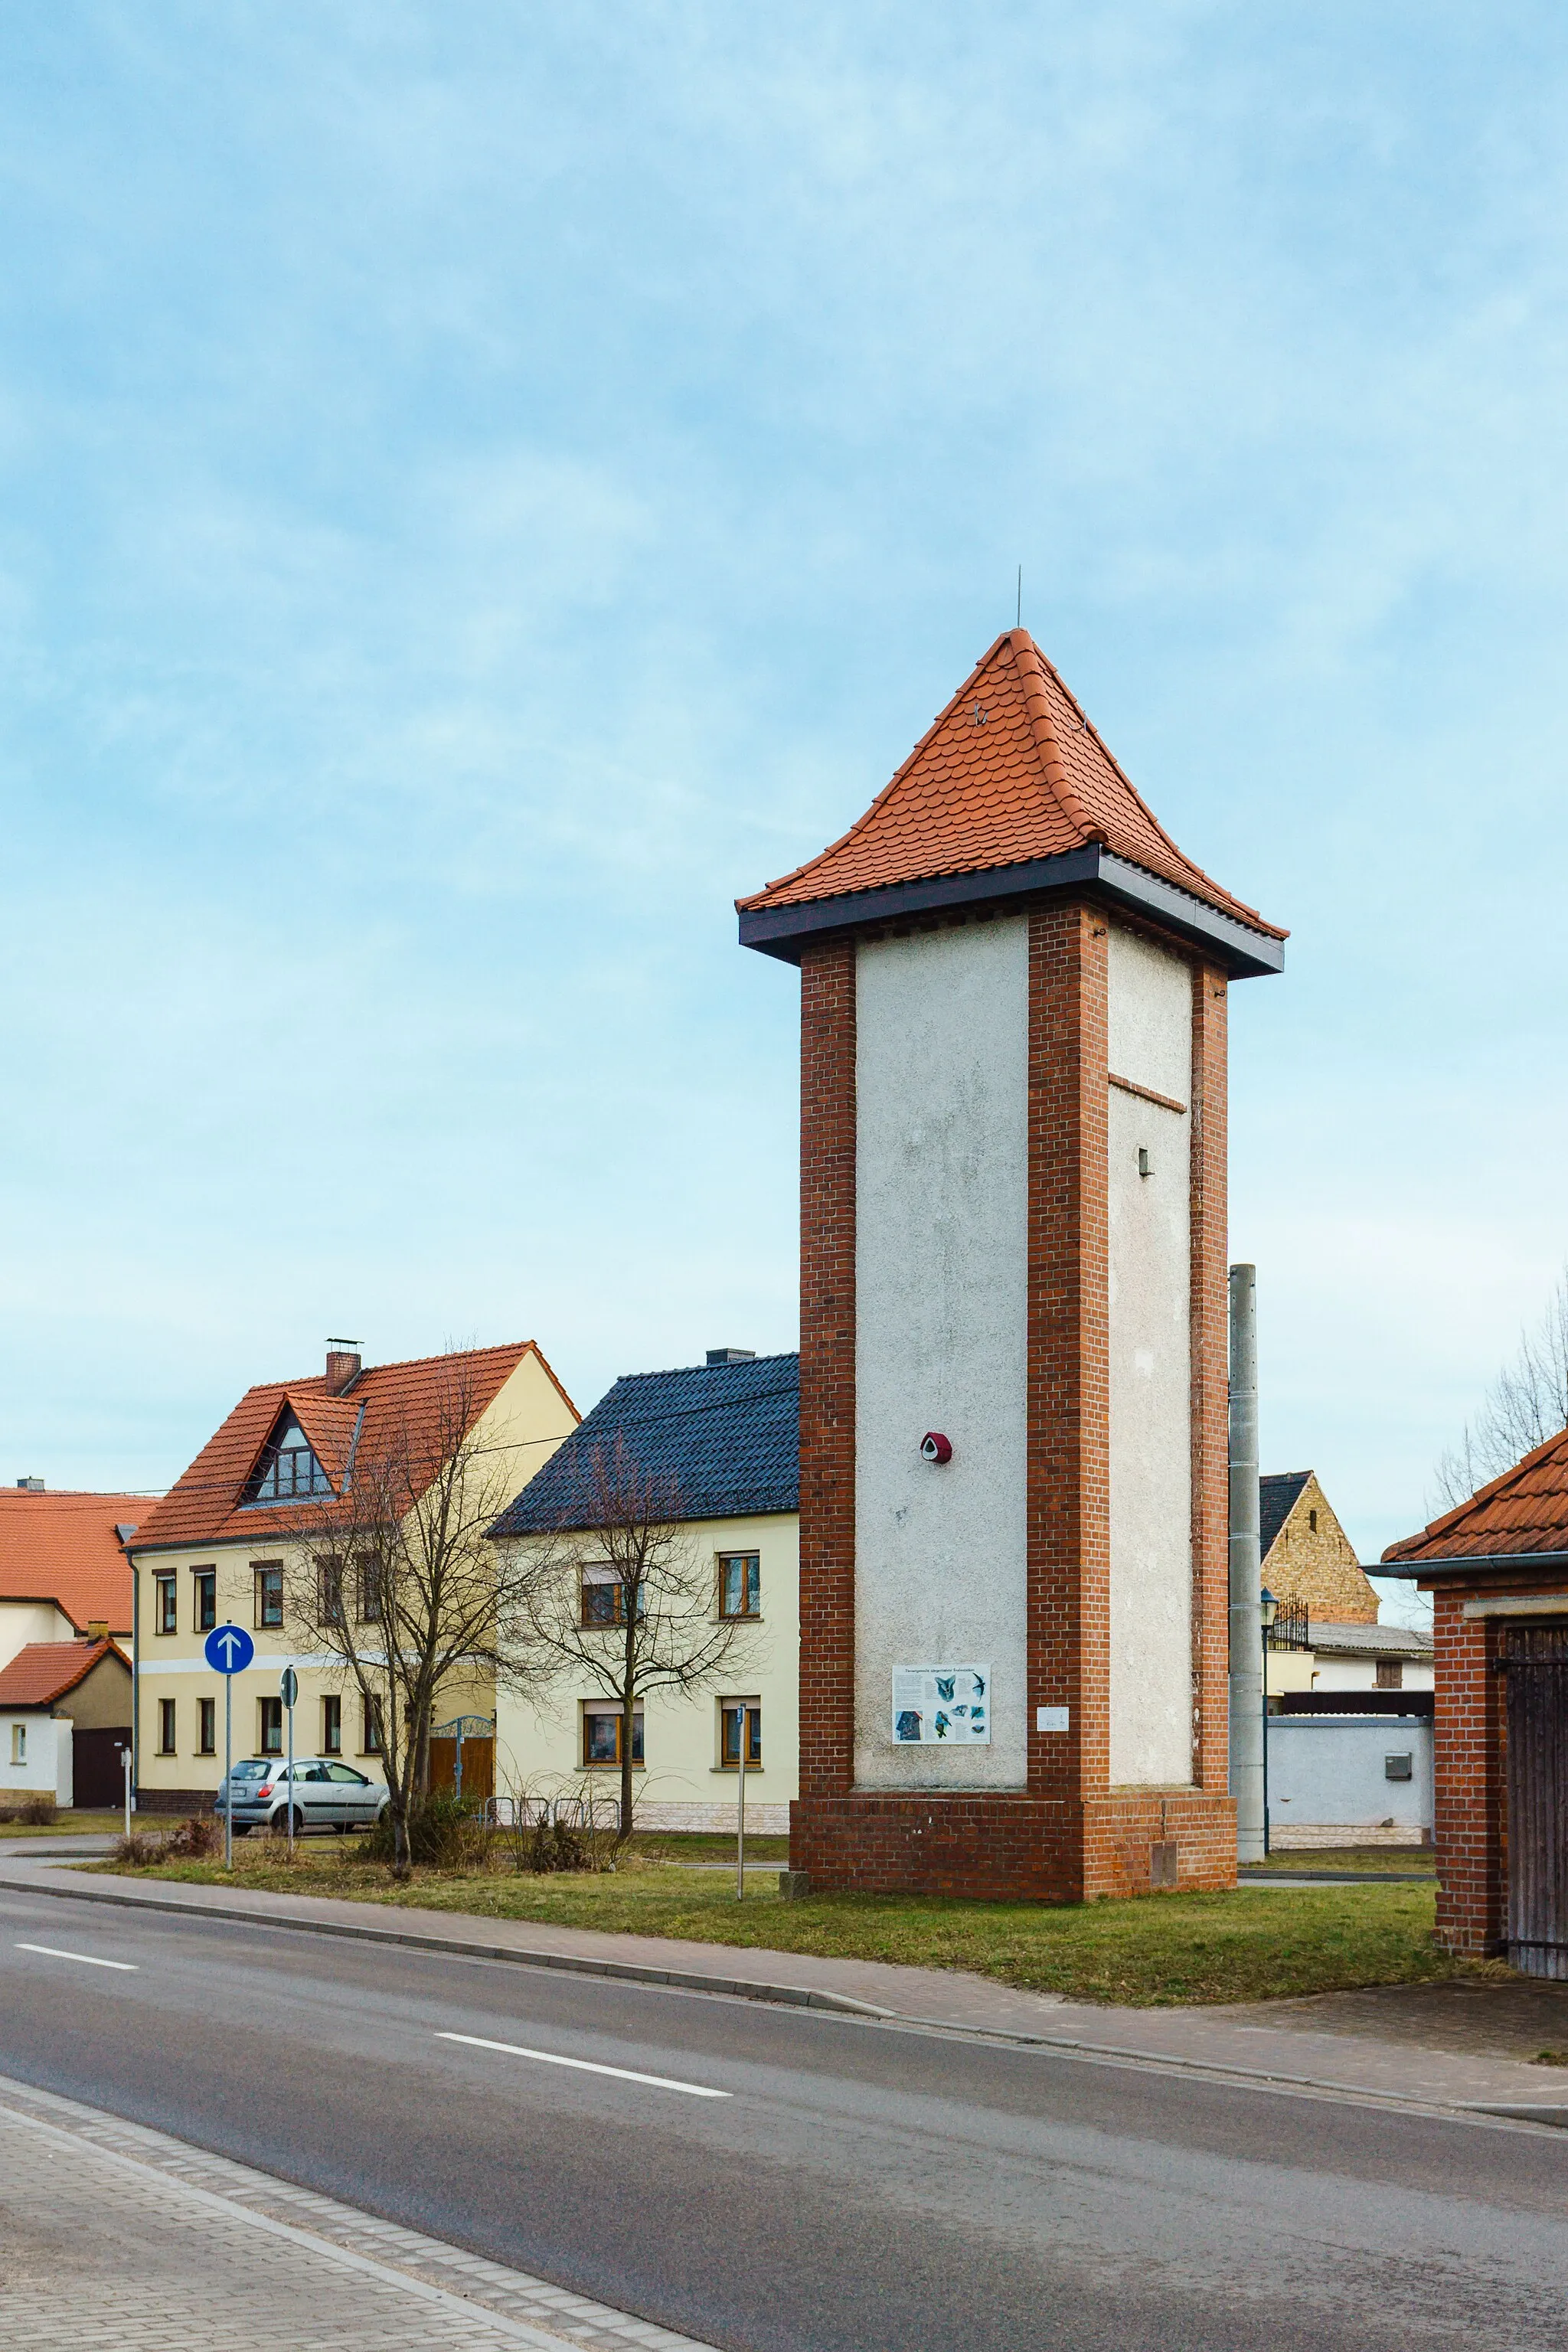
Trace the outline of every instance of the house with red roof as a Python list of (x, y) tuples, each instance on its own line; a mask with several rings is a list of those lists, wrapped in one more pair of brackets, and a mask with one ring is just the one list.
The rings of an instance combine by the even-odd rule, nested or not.
[[(444, 1445), (472, 1439), (500, 1485), (520, 1490), (576, 1426), (580, 1415), (533, 1340), (372, 1366), (348, 1343), (330, 1342), (323, 1373), (262, 1383), (248, 1390), (165, 1496), (143, 1514), (129, 1549), (133, 1570), (134, 1750), (138, 1803), (142, 1810), (191, 1811), (209, 1802), (223, 1775), (224, 1678), (205, 1662), (205, 1635), (226, 1622), (245, 1627), (255, 1642), (253, 1663), (232, 1679), (235, 1757), (281, 1755), (285, 1744), (280, 1678), (287, 1666), (297, 1670), (296, 1753), (353, 1760), (354, 1769), (380, 1777), (378, 1736), (336, 1661), (313, 1647), (306, 1629), (289, 1620), (290, 1573), (337, 1515), (352, 1525), (353, 1478), (395, 1447), (433, 1482)], [(493, 1690), (455, 1692), (453, 1713), (494, 1715)], [(485, 1766), (484, 1742), (465, 1748), (465, 1782), (471, 1787)], [(364, 1587), (347, 1603), (374, 1623), (374, 1598)]]
[(76, 1636), (111, 1635), (128, 1643), (132, 1633), (132, 1571), (123, 1545), (152, 1507), (148, 1496), (47, 1490), (41, 1479), (26, 1478), (0, 1490), (0, 1668), (28, 1643), (68, 1642)]
[(1226, 1014), (1231, 984), (1282, 969), (1285, 933), (1205, 872), (1166, 832), (1027, 631), (998, 637), (867, 811), (829, 847), (737, 904), (741, 944), (799, 967), (801, 992), (800, 1793), (792, 1813), (791, 1866), (822, 1886), (1067, 1898), (1233, 1882), (1237, 1836), (1227, 1777)]
[(1477, 1956), (1503, 1954), (1523, 1973), (1568, 1982), (1568, 1430), (1561, 1431), (1468, 1500), (1384, 1551), (1382, 1572), (1408, 1579), (1432, 1596), (1435, 1666), (1435, 1843), (1439, 1886), (1436, 1934), (1450, 1949)]
[(61, 1807), (97, 1808), (118, 1805), (123, 1793), (122, 1755), (130, 1744), (131, 1662), (114, 1641), (102, 1637), (85, 1640), (30, 1643), (0, 1669), (0, 1811), (29, 1797), (46, 1796)]

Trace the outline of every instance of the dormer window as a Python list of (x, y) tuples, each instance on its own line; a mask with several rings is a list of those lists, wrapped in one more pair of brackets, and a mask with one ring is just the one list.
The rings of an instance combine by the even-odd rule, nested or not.
[(289, 1413), (284, 1417), (264, 1452), (247, 1499), (253, 1504), (268, 1505), (328, 1496), (332, 1492), (330, 1481), (296, 1419)]

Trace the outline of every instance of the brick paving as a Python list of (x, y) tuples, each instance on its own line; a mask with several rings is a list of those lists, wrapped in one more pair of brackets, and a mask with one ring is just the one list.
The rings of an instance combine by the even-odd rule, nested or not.
[(0, 2331), (7, 2352), (705, 2352), (690, 2339), (326, 2198), (76, 2103), (0, 2078)]

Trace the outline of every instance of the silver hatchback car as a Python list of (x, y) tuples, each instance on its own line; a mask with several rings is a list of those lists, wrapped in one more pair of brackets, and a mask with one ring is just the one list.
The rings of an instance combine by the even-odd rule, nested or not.
[[(295, 1757), (291, 1771), (286, 1760), (248, 1759), (235, 1767), (232, 1773), (234, 1826), (286, 1829), (290, 1809), (296, 1835), (312, 1829), (345, 1831), (373, 1826), (390, 1801), (386, 1786), (333, 1758)], [(226, 1789), (220, 1785), (216, 1808), (220, 1814), (226, 1810)]]

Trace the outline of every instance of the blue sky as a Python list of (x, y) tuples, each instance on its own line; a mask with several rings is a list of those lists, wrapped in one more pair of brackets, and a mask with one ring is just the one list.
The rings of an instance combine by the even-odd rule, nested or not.
[(1026, 619), (1184, 847), (1293, 932), (1288, 975), (1234, 993), (1232, 1250), (1259, 1263), (1266, 1467), (1316, 1466), (1365, 1555), (1425, 1517), (1431, 1466), (1563, 1261), (1564, 482), (1567, 27), (1547, 5), (801, 5), (778, 13), (706, 5), (75, 5), (0, 21), (0, 771), (6, 877), (0, 1476), (153, 1488), (172, 1478), (245, 1383), (315, 1367), (329, 1332), (384, 1357), (531, 1334), (585, 1407), (617, 1372), (795, 1339), (794, 978), (735, 947), (731, 899), (818, 848), (862, 809), (1011, 613), (1020, 561)]

